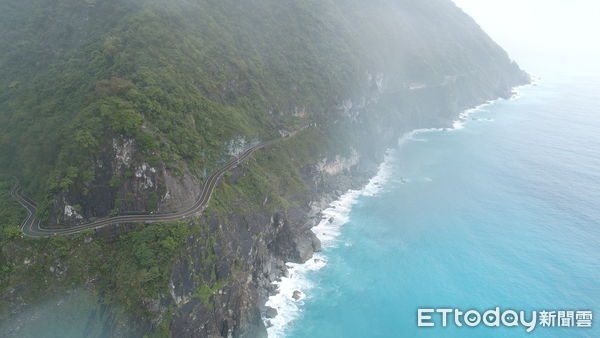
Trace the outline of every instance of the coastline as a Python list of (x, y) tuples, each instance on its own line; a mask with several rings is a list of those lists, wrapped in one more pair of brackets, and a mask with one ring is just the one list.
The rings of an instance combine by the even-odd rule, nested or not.
[[(403, 134), (398, 140), (397, 147), (387, 150), (385, 157), (378, 167), (377, 173), (360, 189), (349, 189), (337, 199), (331, 202), (319, 213), (320, 221), (311, 230), (321, 242), (322, 250), (328, 250), (336, 247), (340, 244), (337, 239), (341, 232), (343, 227), (349, 220), (350, 212), (360, 197), (377, 195), (384, 187), (391, 174), (392, 151), (398, 148), (418, 134), (433, 131), (450, 131), (463, 129), (472, 114), (501, 100), (516, 100), (521, 96), (519, 89), (535, 85), (539, 82), (540, 78), (531, 78), (530, 82), (525, 84), (516, 86), (511, 89), (511, 97), (499, 97), (482, 103), (459, 113), (457, 118), (450, 123), (450, 127), (440, 128), (424, 128), (414, 129)], [(310, 290), (315, 287), (310, 280), (308, 274), (320, 270), (327, 265), (327, 257), (324, 251), (314, 253), (312, 257), (303, 263), (284, 263), (287, 269), (283, 276), (272, 283), (277, 292), (268, 297), (265, 307), (271, 311), (276, 310), (274, 316), (263, 316), (262, 319), (267, 329), (268, 337), (284, 337), (289, 325), (299, 317), (306, 297), (310, 297)]]
[[(306, 295), (314, 286), (308, 279), (307, 274), (312, 271), (317, 271), (327, 265), (327, 256), (322, 252), (317, 252), (307, 261), (303, 263), (286, 263), (287, 273), (279, 280), (272, 283), (277, 289), (277, 293), (269, 297), (265, 305), (276, 310), (278, 314), (273, 318), (263, 318), (269, 337), (283, 337), (287, 326), (298, 317)], [(337, 240), (341, 232), (341, 228), (349, 221), (349, 216), (353, 206), (361, 196), (374, 196), (381, 191), (390, 174), (389, 158), (390, 154), (386, 153), (386, 158), (379, 166), (378, 171), (363, 188), (358, 190), (350, 189), (335, 201), (331, 202), (327, 208), (321, 211), (321, 218), (318, 224), (310, 229), (321, 242), (322, 250), (334, 248), (340, 244)]]

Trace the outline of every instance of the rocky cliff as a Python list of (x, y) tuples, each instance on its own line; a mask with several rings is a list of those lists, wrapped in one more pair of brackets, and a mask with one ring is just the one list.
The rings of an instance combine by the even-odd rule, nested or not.
[[(262, 337), (266, 335), (265, 323), (272, 314), (268, 314), (264, 304), (269, 295), (276, 291), (272, 283), (287, 273), (285, 262), (304, 262), (320, 249), (320, 243), (310, 229), (321, 220), (320, 212), (349, 189), (359, 189), (376, 173), (379, 163), (383, 160), (385, 147), (394, 147), (402, 134), (416, 128), (426, 127), (437, 128), (451, 127), (453, 122), (464, 109), (498, 97), (510, 97), (512, 85), (524, 84), (522, 77), (516, 77), (514, 82), (482, 96), (471, 96), (469, 92), (462, 94), (450, 85), (445, 89), (421, 89), (411, 108), (402, 111), (408, 115), (404, 123), (391, 126), (380, 126), (373, 131), (378, 137), (376, 151), (371, 143), (359, 151), (359, 145), (352, 147), (343, 155), (331, 153), (301, 167), (302, 178), (307, 190), (297, 198), (289, 201), (293, 206), (283, 210), (261, 210), (257, 213), (230, 214), (224, 221), (206, 218), (206, 222), (212, 224), (213, 229), (225, 230), (216, 247), (220, 248), (215, 253), (226, 267), (218, 270), (221, 278), (231, 276), (228, 267), (241, 258), (244, 262), (241, 274), (234, 274), (237, 278), (224, 285), (214, 296), (212, 305), (208, 306), (193, 298), (190, 277), (197, 271), (190, 267), (190, 261), (178, 262), (172, 276), (173, 285), (180, 285), (173, 289), (178, 298), (183, 300), (181, 310), (173, 323), (173, 336), (207, 336)], [(356, 114), (368, 114), (369, 109), (380, 109), (367, 106), (356, 110)], [(245, 176), (245, 167), (235, 170), (234, 177)], [(446, 95), (451, 96), (454, 103), (438, 100)], [(425, 116), (425, 111), (439, 113)], [(234, 178), (230, 184), (237, 184)], [(237, 203), (246, 203), (242, 199)]]
[[(265, 300), (275, 290), (272, 283), (286, 273), (285, 262), (304, 262), (321, 246), (310, 229), (320, 220), (319, 211), (348, 189), (361, 187), (374, 174), (387, 148), (394, 147), (402, 134), (416, 128), (449, 127), (461, 111), (491, 99), (510, 96), (512, 87), (528, 82), (528, 77), (475, 23), (449, 0), (303, 1), (260, 0), (243, 2), (219, 1), (57, 1), (49, 5), (30, 0), (0, 11), (13, 14), (3, 44), (11, 51), (0, 59), (0, 68), (9, 88), (0, 98), (0, 121), (4, 132), (0, 150), (3, 169), (20, 171), (28, 192), (42, 202), (47, 224), (78, 224), (111, 214), (171, 212), (192, 204), (207, 176), (234, 154), (257, 142), (284, 137), (226, 175), (203, 215), (165, 232), (164, 227), (122, 226), (66, 240), (69, 255), (40, 251), (44, 246), (57, 248), (53, 241), (6, 238), (0, 261), (9, 273), (2, 275), (2, 301), (14, 309), (28, 306), (31, 296), (84, 286), (95, 289), (101, 299), (126, 306), (135, 319), (126, 335), (161, 334), (179, 337), (265, 337)], [(34, 293), (22, 291), (28, 273), (43, 279)], [(48, 29), (47, 42), (26, 35), (35, 27)], [(64, 274), (47, 273), (47, 261), (61, 264)], [(23, 20), (28, 5), (42, 8)], [(12, 70), (14, 66), (38, 70), (21, 74)], [(41, 57), (24, 57), (40, 46)], [(65, 286), (74, 273), (84, 276)], [(92, 251), (99, 259), (84, 261)], [(125, 245), (131, 245), (132, 255), (126, 255)], [(62, 20), (47, 22), (48, 14)], [(25, 257), (35, 263), (22, 267)]]

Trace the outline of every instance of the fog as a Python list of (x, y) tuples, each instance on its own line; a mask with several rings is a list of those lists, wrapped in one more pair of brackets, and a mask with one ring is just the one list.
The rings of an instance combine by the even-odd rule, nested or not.
[(588, 74), (592, 72), (600, 75), (600, 45), (599, 41), (600, 25), (598, 18), (600, 11), (600, 2), (593, 0), (453, 0), (457, 5), (474, 18), (491, 37), (508, 51), (511, 56), (524, 68), (531, 73), (543, 76), (550, 73)]

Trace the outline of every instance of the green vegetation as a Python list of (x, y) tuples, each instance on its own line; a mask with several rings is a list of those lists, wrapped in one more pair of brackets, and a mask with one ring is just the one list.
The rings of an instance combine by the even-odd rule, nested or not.
[(214, 294), (223, 286), (223, 282), (218, 282), (211, 286), (207, 282), (200, 280), (198, 283), (199, 285), (194, 293), (193, 297), (200, 299), (203, 304), (207, 305), (211, 304), (209, 303), (210, 297)]
[[(514, 80), (519, 68), (459, 10), (448, 0), (300, 0), (197, 0), (89, 0), (26, 0), (0, 2), (0, 171), (18, 175), (26, 193), (38, 202), (42, 218), (47, 218), (65, 196), (91, 222), (104, 214), (85, 214), (91, 207), (101, 203), (106, 213), (117, 214), (121, 208), (142, 201), (148, 212), (156, 210), (164, 192), (163, 186), (139, 195), (127, 190), (137, 171), (131, 167), (115, 170), (115, 148), (133, 140), (132, 161), (166, 168), (171, 175), (210, 173), (227, 159), (225, 145), (235, 138), (264, 141), (280, 137), (280, 131), (302, 131), (254, 155), (256, 160), (243, 163), (243, 175), (227, 174), (216, 190), (204, 217), (188, 223), (141, 225), (116, 238), (102, 239), (91, 233), (37, 240), (22, 237), (18, 228), (26, 213), (8, 194), (15, 181), (9, 176), (0, 176), (0, 295), (0, 316), (8, 310), (11, 289), (29, 304), (45, 294), (92, 284), (101, 300), (118, 303), (141, 316), (150, 318), (149, 305), (168, 293), (169, 276), (175, 261), (189, 259), (182, 251), (195, 249), (202, 267), (193, 270), (193, 297), (209, 307), (212, 298), (244, 265), (237, 259), (229, 277), (217, 276), (218, 249), (239, 225), (230, 223), (233, 215), (267, 212), (284, 214), (303, 199), (308, 188), (303, 181), (307, 166), (334, 155), (349, 156), (356, 148), (365, 157), (388, 144), (377, 144), (378, 136), (387, 132), (388, 141), (397, 130), (444, 120), (453, 109), (468, 103), (456, 99), (455, 91), (464, 91), (476, 99), (488, 99)], [(376, 110), (368, 106), (359, 115), (343, 114), (339, 104), (352, 98), (354, 107), (375, 98), (381, 100)], [(427, 107), (432, 98), (406, 92), (410, 83), (427, 83), (436, 88), (432, 95), (443, 103)], [(167, 312), (155, 333), (166, 337), (172, 312)], [(457, 86), (443, 92), (441, 84), (454, 80)], [(395, 95), (379, 98), (381, 86)], [(206, 224), (218, 220), (218, 229)]]
[[(334, 20), (324, 20), (313, 13), (315, 5), (283, 4), (278, 1), (266, 1), (258, 6), (230, 1), (201, 1), (193, 4), (176, 1), (171, 5), (148, 2), (143, 4), (129, 6), (103, 5), (91, 14), (98, 22), (103, 14), (113, 14), (112, 24), (90, 29), (83, 27), (85, 44), (55, 46), (50, 39), (44, 53), (61, 55), (44, 61), (44, 68), (16, 60), (38, 49), (35, 43), (20, 46), (12, 35), (0, 37), (12, 52), (0, 58), (0, 75), (9, 90), (0, 97), (0, 167), (21, 172), (27, 189), (46, 208), (58, 193), (90, 190), (90, 184), (118, 188), (124, 178), (114, 177), (108, 182), (97, 180), (99, 168), (94, 167), (99, 154), (109, 151), (116, 136), (134, 139), (145, 157), (167, 163), (183, 159), (197, 167), (212, 167), (220, 160), (225, 142), (237, 135), (267, 139), (274, 137), (276, 128), (296, 129), (307, 121), (278, 113), (302, 107), (312, 115), (334, 106), (334, 98), (351, 91), (350, 84), (356, 83), (355, 62), (347, 57), (355, 54), (349, 41), (338, 38)], [(48, 9), (48, 5), (31, 0), (17, 6), (1, 4), (0, 13), (21, 17), (34, 13), (28, 22), (14, 22), (10, 29), (36, 41), (29, 28), (44, 21), (49, 12), (29, 8), (37, 6)], [(47, 28), (52, 31), (72, 30), (87, 13), (88, 3), (63, 0), (64, 9), (55, 11), (56, 22)], [(267, 30), (260, 23), (266, 16), (269, 26), (288, 21), (283, 31)], [(63, 24), (61, 18), (69, 13), (77, 17), (74, 23)], [(333, 15), (333, 8), (324, 7), (324, 16)], [(9, 70), (8, 65), (14, 63), (18, 66)], [(70, 38), (82, 38), (78, 33)]]
[[(31, 302), (51, 291), (57, 292), (84, 285), (88, 279), (97, 279), (96, 288), (99, 293), (105, 295), (107, 301), (115, 301), (126, 306), (142, 317), (147, 306), (144, 302), (153, 299), (161, 294), (167, 286), (171, 262), (184, 242), (188, 233), (186, 224), (155, 224), (123, 236), (119, 241), (112, 243), (106, 240), (95, 239), (86, 244), (86, 235), (80, 235), (69, 238), (60, 237), (40, 240), (22, 239), (7, 241), (3, 239), (3, 259), (0, 289), (3, 293), (17, 286), (25, 287), (22, 294), (27, 302)], [(30, 262), (23, 265), (23, 261)]]
[[(160, 296), (166, 289), (170, 274), (172, 261), (178, 255), (186, 240), (193, 232), (186, 223), (155, 224), (141, 227), (122, 236), (117, 240), (96, 238), (91, 231), (68, 237), (56, 237), (45, 239), (32, 239), (23, 237), (19, 225), (20, 214), (7, 215), (7, 211), (21, 210), (13, 206), (6, 208), (6, 204), (12, 204), (12, 200), (4, 198), (12, 185), (9, 180), (0, 180), (2, 211), (2, 220), (15, 220), (16, 222), (1, 222), (0, 227), (0, 293), (4, 294), (12, 289), (21, 288), (20, 294), (26, 302), (33, 302), (50, 292), (58, 292), (82, 286), (94, 279), (97, 292), (107, 301), (125, 305), (129, 309), (143, 317), (148, 306), (147, 302)], [(7, 304), (0, 302), (0, 315), (8, 311)]]
[(7, 231), (14, 232), (14, 230), (6, 230), (9, 228), (19, 228), (26, 215), (26, 212), (10, 194), (11, 190), (15, 184), (15, 181), (12, 177), (0, 175), (0, 232), (1, 230), (0, 236), (4, 236), (4, 232)]
[[(0, 169), (20, 174), (25, 190), (42, 206), (42, 215), (47, 215), (57, 196), (63, 193), (81, 199), (97, 188), (112, 187), (113, 192), (133, 178), (129, 169), (125, 175), (108, 176), (98, 164), (112, 157), (113, 140), (134, 139), (138, 151), (135, 155), (154, 165), (164, 164), (176, 174), (181, 160), (194, 172), (213, 169), (222, 162), (225, 144), (235, 137), (270, 139), (278, 136), (277, 129), (295, 130), (316, 121), (322, 129), (334, 128), (342, 150), (347, 150), (347, 133), (336, 127), (340, 119), (337, 104), (348, 98), (359, 99), (374, 88), (374, 75), (385, 72), (393, 74), (385, 85), (403, 88), (412, 81), (446, 82), (446, 75), (476, 74), (484, 88), (493, 76), (503, 78), (508, 60), (504, 52), (483, 34), (457, 37), (464, 15), (446, 0), (425, 0), (419, 3), (385, 0), (369, 5), (357, 0), (299, 1), (262, 0), (248, 3), (230, 0), (172, 1), (112, 0), (97, 2), (62, 0), (50, 3), (39, 0), (0, 4), (0, 29), (7, 33), (0, 36), (0, 70), (0, 121)], [(377, 126), (390, 117), (380, 114), (369, 118), (369, 128)], [(489, 53), (479, 65), (473, 60), (488, 48), (498, 53)], [(398, 12), (412, 13), (398, 21)], [(82, 206), (96, 202), (89, 198)], [(431, 8), (444, 8), (439, 13)], [(335, 141), (328, 137), (323, 142)]]

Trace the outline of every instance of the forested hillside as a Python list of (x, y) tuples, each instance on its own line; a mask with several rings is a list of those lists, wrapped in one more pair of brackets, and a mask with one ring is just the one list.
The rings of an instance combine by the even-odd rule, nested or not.
[(350, 43), (336, 28), (331, 7), (319, 17), (314, 16), (317, 5), (271, 1), (256, 4), (215, 1), (160, 3), (59, 1), (55, 2), (24, 1), (17, 4), (4, 4), (2, 23), (9, 36), (2, 36), (2, 49), (11, 52), (3, 54), (0, 67), (4, 86), (1, 104), (2, 148), (2, 168), (22, 172), (24, 183), (38, 199), (53, 198), (61, 191), (92, 189), (94, 185), (107, 185), (106, 181), (95, 179), (98, 171), (94, 167), (100, 153), (111, 151), (114, 135), (134, 139), (147, 161), (167, 163), (183, 159), (200, 168), (220, 159), (227, 141), (237, 136), (268, 138), (275, 136), (276, 126), (294, 123), (281, 113), (302, 106), (311, 106), (310, 112), (333, 106), (335, 98), (347, 93), (351, 84), (357, 83)]
[[(45, 294), (84, 286), (93, 288), (104, 301), (120, 304), (136, 316), (144, 333), (156, 331), (184, 334), (214, 334), (224, 326), (236, 335), (264, 330), (258, 312), (270, 281), (283, 272), (260, 274), (262, 267), (306, 259), (307, 253), (319, 248), (309, 230), (308, 212), (316, 201), (363, 182), (399, 135), (416, 127), (447, 126), (460, 110), (493, 98), (510, 95), (511, 87), (528, 81), (527, 75), (467, 16), (449, 0), (161, 0), (24, 0), (0, 2), (0, 156), (1, 192), (0, 316)], [(42, 221), (48, 225), (70, 226), (115, 214), (177, 211), (193, 202), (206, 177), (236, 153), (250, 145), (297, 132), (296, 136), (263, 151), (247, 164), (223, 180), (204, 217), (172, 225), (135, 226), (69, 238), (36, 240), (21, 238), (17, 224), (25, 213), (8, 194), (17, 177), (27, 194), (39, 203)], [(238, 309), (234, 314), (208, 310), (222, 303)], [(65, 273), (49, 272), (48, 266), (59, 262)], [(227, 299), (215, 299), (217, 290), (226, 290)], [(32, 285), (23, 292), (24, 282)]]
[[(1, 164), (2, 170), (19, 172), (28, 191), (49, 207), (60, 192), (70, 193), (82, 198), (107, 184), (119, 185), (129, 177), (113, 177), (102, 172), (97, 165), (102, 153), (111, 152), (115, 135), (134, 139), (144, 158), (153, 163), (174, 163), (181, 158), (196, 168), (211, 167), (223, 154), (226, 142), (236, 137), (266, 139), (275, 137), (277, 128), (293, 127), (297, 124), (290, 112), (301, 110), (312, 120), (336, 119), (334, 107), (343, 100), (357, 96), (367, 85), (367, 74), (389, 73), (388, 86), (399, 86), (414, 82), (444, 82), (447, 76), (464, 76), (471, 72), (499, 76), (508, 59), (491, 40), (479, 41), (480, 31), (458, 38), (454, 33), (467, 18), (450, 15), (440, 8), (454, 6), (444, 1), (375, 1), (367, 5), (359, 1), (199, 1), (64, 1), (26, 1), (2, 4), (2, 26), (0, 68), (3, 89), (0, 95)], [(86, 216), (102, 216), (89, 209)], [(491, 57), (480, 60), (487, 52)]]

